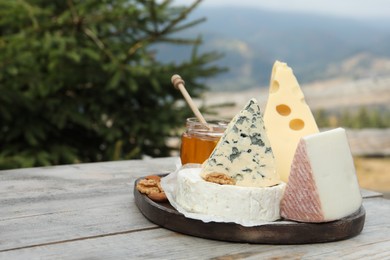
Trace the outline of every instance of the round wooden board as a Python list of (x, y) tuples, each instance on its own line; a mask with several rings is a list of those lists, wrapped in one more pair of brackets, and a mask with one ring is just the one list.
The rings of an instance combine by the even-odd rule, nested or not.
[(143, 215), (152, 222), (158, 225), (171, 230), (185, 234), (208, 239), (236, 242), (263, 244), (295, 244), (318, 243), (335, 241), (347, 239), (356, 236), (362, 231), (365, 220), (365, 211), (363, 206), (353, 214), (345, 218), (336, 221), (324, 223), (302, 223), (290, 221), (278, 221), (259, 226), (247, 227), (238, 224), (232, 223), (212, 222), (206, 223), (200, 220), (187, 218), (171, 206), (169, 202), (161, 203), (154, 202), (145, 195), (140, 193), (135, 187), (140, 178), (135, 181), (134, 190), (135, 203)]

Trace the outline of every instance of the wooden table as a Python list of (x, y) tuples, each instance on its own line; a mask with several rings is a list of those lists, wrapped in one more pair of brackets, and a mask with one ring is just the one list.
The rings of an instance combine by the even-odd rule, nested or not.
[(168, 172), (174, 169), (177, 158), (162, 158), (160, 159), (138, 160), (73, 165), (0, 171), (0, 259), (148, 259), (313, 259), (368, 259), (390, 259), (390, 200), (383, 199), (379, 193), (362, 190), (366, 212), (366, 221), (362, 233), (355, 237), (347, 240), (320, 244), (292, 245), (266, 245), (222, 242), (192, 237), (161, 228), (150, 222), (140, 213), (134, 202), (133, 191), (134, 182), (137, 178), (151, 174)]

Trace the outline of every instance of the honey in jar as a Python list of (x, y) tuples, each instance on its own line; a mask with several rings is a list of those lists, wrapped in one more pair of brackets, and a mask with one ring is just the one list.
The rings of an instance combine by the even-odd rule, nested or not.
[(189, 163), (202, 163), (208, 158), (226, 129), (229, 122), (225, 120), (207, 120), (207, 125), (202, 124), (197, 118), (188, 118), (186, 121), (186, 130), (183, 134), (181, 140), (181, 145), (180, 154), (182, 165)]

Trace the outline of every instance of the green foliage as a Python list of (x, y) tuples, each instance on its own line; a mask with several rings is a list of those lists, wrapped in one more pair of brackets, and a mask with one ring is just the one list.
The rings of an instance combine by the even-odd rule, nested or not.
[(342, 127), (358, 129), (367, 128), (390, 128), (390, 112), (383, 109), (378, 109), (372, 108), (370, 109), (366, 107), (359, 107), (356, 111), (344, 110), (339, 113), (333, 113), (327, 112), (321, 109), (314, 112), (314, 116), (319, 127)]
[[(203, 19), (187, 22), (186, 17), (201, 1), (196, 1), (189, 6), (174, 6), (170, 0), (163, 1), (113, 0), (109, 1), (83, 0), (52, 1), (48, 0), (22, 0), (18, 1), (0, 0), (0, 169), (58, 164), (139, 158), (143, 155), (158, 156), (167, 156), (172, 149), (166, 145), (167, 138), (176, 134), (175, 129), (184, 124), (185, 118), (192, 115), (186, 106), (180, 105), (181, 95), (170, 83), (170, 77), (177, 72), (186, 80), (191, 95), (197, 98), (206, 88), (202, 79), (218, 74), (222, 69), (211, 64), (221, 56), (217, 53), (198, 53), (197, 49), (201, 42), (199, 38), (176, 38), (175, 33), (201, 23)], [(180, 63), (162, 64), (155, 59), (154, 46), (160, 43), (183, 44), (193, 46), (193, 51), (187, 60)]]

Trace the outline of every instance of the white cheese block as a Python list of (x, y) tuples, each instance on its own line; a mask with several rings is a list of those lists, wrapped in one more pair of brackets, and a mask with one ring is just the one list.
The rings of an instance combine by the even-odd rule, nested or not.
[(225, 131), (224, 136), (220, 139), (212, 153), (203, 165), (202, 177), (204, 178), (211, 173), (222, 173), (233, 178), (238, 186), (257, 187), (265, 187), (275, 185), (280, 183), (280, 179), (276, 172), (275, 165), (275, 161), (269, 141), (267, 136), (259, 106), (255, 99), (251, 99), (245, 107), (232, 120)]
[(285, 187), (285, 182), (272, 187), (242, 187), (234, 185), (221, 185), (206, 181), (200, 176), (201, 168), (184, 168), (179, 171), (177, 177), (176, 196), (175, 200), (179, 211), (188, 217), (197, 218), (204, 220), (204, 215), (209, 221), (226, 222), (234, 222), (246, 226), (250, 226), (260, 224), (265, 221), (274, 221), (280, 218), (280, 203)]
[(290, 168), (297, 145), (301, 137), (311, 134), (319, 132), (316, 122), (308, 105), (306, 104), (303, 93), (295, 76), (292, 69), (285, 63), (276, 61), (273, 67), (270, 84), (269, 95), (264, 114), (264, 122), (276, 162), (276, 169), (282, 181), (287, 182), (290, 172)]
[(293, 160), (289, 181), (286, 188), (285, 194), (281, 203), (281, 216), (287, 219), (305, 222), (325, 222), (340, 219), (353, 213), (359, 209), (362, 203), (362, 199), (352, 157), (345, 131), (342, 127), (324, 132), (303, 137), (300, 141)]

